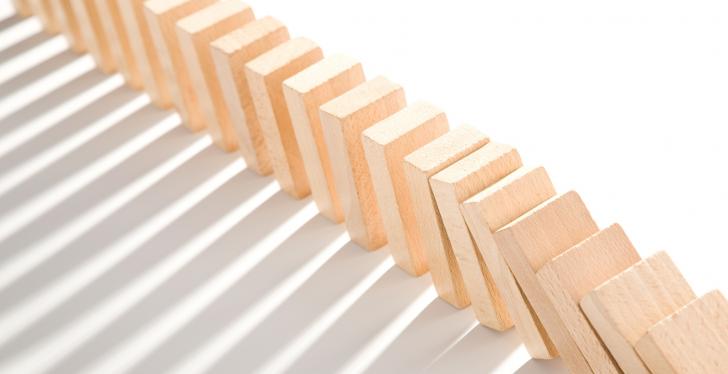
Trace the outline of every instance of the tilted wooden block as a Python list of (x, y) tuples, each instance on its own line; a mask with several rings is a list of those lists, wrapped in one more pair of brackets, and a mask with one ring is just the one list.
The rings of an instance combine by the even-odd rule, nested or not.
[(497, 330), (509, 329), (513, 324), (503, 300), (481, 255), (476, 249), (469, 231), (459, 208), (460, 204), (470, 197), (504, 177), (522, 166), (522, 161), (517, 151), (510, 146), (491, 142), (433, 176), (430, 182), (434, 196), (456, 259), (462, 272), (464, 283), (476, 316), (481, 324)]
[(244, 68), (245, 64), (289, 39), (288, 29), (277, 20), (271, 17), (265, 17), (259, 20), (254, 21), (212, 42), (211, 47), (213, 59), (218, 77), (233, 127), (237, 135), (238, 145), (247, 167), (262, 175), (268, 175), (272, 172), (272, 168), (269, 154), (252, 99)]
[(31, 12), (35, 14), (40, 20), (45, 30), (50, 33), (56, 33), (61, 31), (60, 26), (58, 19), (58, 14), (56, 14), (55, 9), (52, 4), (51, 0), (30, 0), (30, 6)]
[(335, 184), (342, 202), (346, 226), (352, 240), (368, 250), (375, 250), (386, 244), (387, 240), (372, 183), (372, 177), (365, 156), (361, 136), (363, 131), (378, 122), (400, 110), (406, 105), (404, 90), (398, 85), (382, 77), (377, 77), (358, 86), (321, 106), (320, 113), (326, 144), (331, 158)]
[(166, 81), (170, 89), (172, 100), (184, 123), (190, 130), (197, 131), (206, 127), (203, 115), (189, 71), (188, 64), (182, 52), (176, 33), (176, 22), (216, 2), (216, 0), (148, 0), (144, 5), (145, 14), (151, 35), (162, 63), (162, 70), (166, 77)]
[(52, 7), (58, 21), (60, 30), (67, 39), (72, 50), (79, 53), (86, 50), (85, 44), (76, 15), (71, 3), (72, 0), (51, 0)]
[(404, 160), (404, 168), (408, 186), (412, 195), (413, 207), (419, 232), (422, 236), (422, 241), (433, 283), (440, 297), (457, 308), (462, 308), (471, 304), (465, 287), (460, 268), (455, 257), (430, 186), (430, 178), (437, 173), (489, 142), (488, 137), (472, 127), (464, 125), (450, 131), (432, 142), (406, 156)]
[(563, 322), (580, 352), (595, 373), (620, 373), (619, 368), (590, 325), (586, 317), (579, 308), (578, 302), (591, 290), (639, 261), (640, 257), (620, 226), (613, 225), (597, 233), (548, 262), (537, 273), (537, 278), (546, 295), (553, 305), (554, 309)]
[(112, 46), (107, 35), (103, 23), (107, 20), (102, 20), (96, 4), (96, 0), (71, 0), (72, 4), (87, 50), (91, 54), (100, 70), (106, 73), (113, 73), (117, 68), (116, 63), (111, 50)]
[(166, 109), (172, 107), (172, 100), (169, 85), (166, 80), (159, 54), (154, 43), (144, 12), (143, 4), (147, 0), (115, 0), (119, 9), (122, 22), (129, 42), (130, 52), (137, 66), (145, 90), (149, 95), (153, 104)]
[(183, 54), (186, 58), (193, 85), (196, 89), (207, 127), (213, 141), (225, 151), (235, 151), (238, 147), (238, 143), (224, 99), (224, 95), (216, 72), (209, 44), (220, 37), (241, 27), (255, 19), (252, 9), (242, 1), (236, 0), (225, 0), (214, 4), (177, 22), (177, 34)]
[(107, 39), (111, 46), (112, 55), (115, 60), (115, 64), (129, 86), (136, 89), (142, 89), (142, 81), (138, 66), (132, 52), (129, 37), (124, 26), (117, 0), (96, 0), (96, 4), (100, 17), (105, 21), (101, 23), (104, 28)]
[(713, 291), (695, 300), (672, 315), (652, 326), (642, 338), (636, 343), (636, 349), (640, 356), (652, 372), (656, 374), (711, 374), (728, 373), (728, 302), (719, 291)]
[(23, 17), (27, 17), (32, 15), (33, 11), (30, 4), (30, 0), (13, 0), (13, 5), (19, 15)]
[(422, 242), (421, 234), (417, 226), (411, 196), (404, 173), (404, 157), (435, 139), (448, 131), (449, 127), (445, 113), (430, 104), (422, 103), (415, 103), (370, 127), (363, 132), (364, 149), (373, 180), (373, 184), (388, 239), (388, 247), (396, 264), (410, 274), (418, 276), (427, 272), (428, 268)]
[(290, 115), (284, 98), (282, 82), (323, 58), (323, 51), (312, 41), (305, 38), (297, 38), (288, 41), (272, 49), (246, 64), (246, 75), (251, 93), (263, 134), (271, 159), (274, 174), (284, 191), (296, 198), (302, 198), (309, 194), (310, 190), (301, 155), (292, 125)]
[(628, 373), (650, 373), (634, 349), (635, 344), (647, 331), (652, 326), (695, 299), (696, 295), (665, 252), (660, 252), (641, 261), (588, 293), (580, 302), (581, 308), (621, 368)]
[(295, 134), (297, 138), (314, 201), (322, 214), (336, 223), (343, 221), (344, 216), (339, 194), (336, 189), (329, 152), (325, 143), (319, 112), (320, 106), (325, 103), (364, 82), (365, 76), (361, 64), (352, 58), (344, 55), (334, 55), (320, 61), (288, 79), (284, 83), (284, 93)]
[(480, 253), (492, 275), (495, 284), (505, 302), (518, 334), (532, 357), (543, 359), (555, 358), (558, 353), (528, 301), (523, 295), (518, 284), (496, 245), (493, 233), (504, 226), (555, 195), (555, 190), (544, 167), (522, 167), (482, 191), (471, 197), (461, 204), (461, 211), (476, 244), (476, 248)]
[(536, 277), (536, 272), (552, 259), (597, 232), (598, 228), (578, 194), (572, 191), (552, 198), (495, 232), (494, 237), (496, 244), (526, 297), (537, 314), (549, 336), (569, 369), (574, 372), (581, 373), (591, 372), (591, 368), (580, 351)]

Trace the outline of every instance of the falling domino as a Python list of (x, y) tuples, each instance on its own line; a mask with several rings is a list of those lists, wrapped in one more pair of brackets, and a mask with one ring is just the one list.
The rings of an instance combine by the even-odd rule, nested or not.
[(105, 73), (111, 73), (116, 71), (117, 67), (111, 50), (112, 46), (110, 43), (102, 22), (107, 22), (100, 19), (100, 14), (96, 5), (96, 0), (71, 0), (74, 11), (87, 49), (94, 59), (98, 67)]
[(282, 189), (295, 198), (302, 198), (311, 193), (301, 156), (292, 125), (290, 115), (284, 98), (282, 82), (323, 58), (323, 51), (312, 41), (305, 38), (297, 38), (288, 41), (274, 48), (246, 64), (246, 75), (267, 148), (270, 154), (273, 171)]
[(372, 177), (365, 156), (361, 136), (363, 131), (405, 107), (406, 101), (402, 87), (382, 77), (377, 77), (362, 84), (321, 106), (320, 113), (326, 144), (331, 158), (335, 184), (342, 203), (347, 229), (353, 241), (368, 250), (375, 250), (386, 244), (387, 240), (372, 183)]
[(60, 30), (67, 39), (72, 50), (78, 53), (86, 51), (85, 42), (81, 33), (80, 26), (70, 0), (51, 0), (54, 13), (57, 18)]
[(171, 94), (172, 100), (184, 123), (190, 130), (197, 131), (205, 128), (206, 126), (188, 68), (188, 64), (182, 52), (175, 30), (175, 24), (180, 20), (214, 3), (217, 0), (148, 0), (144, 5), (145, 16), (148, 24), (150, 33), (157, 49)]
[(211, 49), (216, 70), (231, 121), (236, 134), (240, 151), (248, 167), (261, 175), (269, 175), (272, 171), (269, 154), (265, 142), (252, 99), (244, 68), (245, 64), (264, 53), (288, 40), (289, 36), (287, 28), (277, 20), (271, 17), (265, 17), (259, 20), (254, 21), (212, 42)]
[(313, 199), (322, 214), (334, 222), (340, 222), (344, 219), (340, 198), (335, 185), (330, 157), (324, 138), (319, 112), (319, 107), (323, 104), (364, 82), (365, 78), (362, 66), (352, 58), (344, 55), (335, 55), (326, 58), (288, 79), (284, 83), (284, 93), (290, 114), (293, 127), (299, 144)]
[(135, 89), (142, 89), (142, 81), (138, 66), (132, 52), (129, 37), (124, 26), (117, 0), (96, 0), (96, 4), (98, 11), (100, 17), (106, 21), (101, 23), (108, 41), (111, 45), (111, 52), (119, 71), (122, 75), (129, 86)]
[(672, 315), (652, 326), (642, 338), (636, 343), (636, 349), (640, 356), (654, 374), (721, 374), (728, 373), (728, 302), (719, 291), (713, 291), (693, 301)]
[(406, 156), (404, 160), (404, 168), (408, 186), (411, 191), (414, 211), (418, 229), (422, 236), (422, 241), (433, 283), (440, 297), (458, 309), (470, 305), (470, 301), (467, 293), (459, 266), (455, 257), (430, 186), (430, 178), (437, 173), (488, 143), (488, 137), (472, 127), (464, 125), (450, 131), (428, 144)]
[(650, 374), (633, 347), (650, 327), (678, 310), (696, 298), (693, 291), (665, 252), (660, 252), (643, 260), (589, 292), (580, 302), (581, 308), (621, 368), (628, 373)]
[(494, 240), (493, 233), (502, 227), (555, 195), (555, 190), (544, 167), (522, 167), (465, 201), (461, 206), (461, 211), (476, 244), (476, 248), (481, 254), (493, 277), (494, 282), (504, 299), (509, 313), (514, 322), (515, 328), (533, 358), (547, 359), (556, 357), (558, 353), (528, 301), (524, 297), (510, 269), (501, 255)]
[(388, 239), (388, 247), (396, 264), (412, 275), (418, 276), (427, 272), (428, 268), (419, 230), (417, 225), (410, 193), (404, 172), (404, 157), (413, 152), (447, 132), (449, 127), (446, 115), (440, 110), (432, 105), (424, 103), (415, 103), (394, 114), (365, 130), (362, 137), (366, 156), (373, 179), (373, 184)]

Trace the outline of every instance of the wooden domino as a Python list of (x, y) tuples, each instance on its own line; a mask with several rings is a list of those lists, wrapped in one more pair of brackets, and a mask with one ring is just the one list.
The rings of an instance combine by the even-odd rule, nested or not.
[(494, 282), (502, 296), (518, 333), (532, 357), (544, 359), (556, 357), (558, 353), (528, 301), (523, 295), (510, 269), (501, 255), (494, 239), (493, 233), (504, 226), (555, 195), (556, 192), (544, 167), (522, 167), (463, 202), (461, 210), (476, 245), (493, 277)]
[(255, 19), (252, 9), (242, 1), (236, 0), (225, 0), (214, 4), (182, 19), (177, 24), (177, 32), (179, 44), (188, 64), (189, 71), (205, 120), (208, 130), (212, 137), (213, 141), (225, 151), (232, 151), (238, 149), (238, 141), (232, 125), (228, 110), (223, 97), (223, 92), (215, 68), (210, 47), (211, 42), (228, 33), (245, 25)]
[(694, 300), (696, 296), (679, 271), (665, 252), (660, 252), (639, 262), (588, 293), (580, 302), (581, 308), (623, 371), (630, 373), (650, 373), (634, 349), (635, 344), (647, 331), (652, 326)]
[(144, 10), (150, 33), (157, 49), (171, 94), (172, 100), (184, 123), (190, 130), (197, 131), (205, 128), (206, 126), (202, 112), (198, 102), (197, 94), (189, 72), (188, 64), (182, 52), (180, 44), (176, 34), (175, 26), (178, 21), (214, 3), (217, 0), (149, 0), (144, 3)]
[(370, 127), (364, 131), (362, 136), (365, 153), (373, 180), (373, 185), (388, 240), (388, 248), (396, 264), (411, 275), (418, 276), (427, 272), (428, 268), (425, 254), (422, 247), (421, 236), (416, 223), (411, 196), (404, 173), (404, 157), (435, 139), (448, 131), (449, 125), (446, 116), (442, 111), (430, 104), (420, 102), (411, 105)]
[(129, 86), (136, 89), (142, 89), (142, 78), (135, 58), (132, 53), (130, 41), (123, 22), (120, 9), (116, 0), (96, 0), (96, 5), (98, 10), (99, 16), (108, 21), (102, 23), (107, 40), (111, 45), (111, 52), (119, 71), (122, 75)]
[(298, 142), (313, 198), (322, 215), (335, 222), (343, 222), (344, 216), (339, 194), (336, 189), (329, 152), (325, 143), (319, 112), (319, 107), (323, 104), (364, 82), (365, 78), (362, 65), (352, 58), (344, 55), (333, 55), (322, 60), (284, 81), (284, 94), (289, 110), (294, 131)]
[(211, 43), (212, 56), (232, 125), (237, 135), (237, 142), (241, 153), (248, 167), (261, 175), (269, 175), (272, 171), (269, 154), (257, 115), (244, 69), (245, 64), (289, 39), (288, 29), (279, 21), (271, 17), (265, 17), (250, 23), (219, 38)]
[(341, 199), (347, 229), (353, 241), (368, 250), (374, 250), (382, 247), (387, 241), (373, 186), (372, 178), (362, 144), (362, 132), (376, 123), (404, 108), (406, 101), (403, 88), (383, 77), (377, 77), (362, 84), (321, 106), (320, 113), (324, 136), (331, 160), (336, 189)]
[(594, 373), (620, 373), (618, 367), (579, 308), (578, 302), (591, 290), (636, 263), (640, 258), (635, 249), (619, 225), (613, 225), (592, 236), (546, 263), (536, 274), (539, 284), (556, 312), (567, 328), (568, 332)]
[(497, 246), (525, 295), (540, 319), (548, 335), (569, 369), (574, 372), (587, 373), (592, 370), (569, 333), (564, 321), (560, 319), (556, 310), (538, 281), (536, 274), (547, 262), (594, 234), (598, 229), (591, 216), (578, 194), (572, 191), (553, 197), (495, 232), (494, 237)]
[(60, 24), (58, 20), (58, 15), (55, 11), (56, 9), (53, 5), (51, 0), (30, 0), (30, 9), (40, 20), (45, 30), (50, 33), (56, 33), (61, 31)]
[(260, 125), (270, 155), (273, 172), (282, 189), (295, 198), (302, 198), (311, 193), (299, 148), (292, 125), (290, 116), (283, 93), (282, 82), (323, 58), (323, 53), (316, 43), (306, 38), (295, 38), (283, 43), (258, 57), (245, 65), (246, 75)]
[(68, 40), (71, 50), (80, 53), (86, 51), (85, 42), (81, 33), (80, 26), (70, 0), (52, 0), (52, 6), (58, 22), (60, 30), (66, 38)]
[(119, 10), (124, 29), (128, 39), (131, 57), (135, 62), (141, 77), (143, 87), (149, 95), (153, 104), (166, 109), (172, 107), (172, 100), (169, 85), (166, 80), (158, 52), (156, 48), (147, 22), (145, 18), (143, 5), (146, 0), (115, 0)]
[(30, 4), (30, 0), (13, 0), (12, 2), (15, 9), (18, 15), (22, 17), (26, 17), (30, 16), (34, 13)]
[(462, 308), (471, 304), (467, 293), (459, 266), (455, 257), (430, 186), (431, 177), (489, 142), (488, 137), (472, 127), (464, 125), (452, 130), (426, 145), (408, 155), (404, 159), (404, 171), (409, 189), (412, 196), (412, 204), (418, 229), (422, 237), (422, 242), (433, 283), (439, 296), (456, 308)]
[(728, 302), (719, 291), (713, 291), (693, 301), (678, 311), (649, 328), (645, 335), (637, 341), (635, 348), (651, 372), (657, 374), (719, 374), (728, 372)]
[(104, 21), (100, 18), (100, 13), (96, 4), (96, 0), (71, 0), (75, 15), (88, 52), (91, 54), (100, 70), (106, 73), (110, 73), (116, 71), (117, 67), (112, 50), (112, 46), (106, 33), (106, 29), (103, 25)]

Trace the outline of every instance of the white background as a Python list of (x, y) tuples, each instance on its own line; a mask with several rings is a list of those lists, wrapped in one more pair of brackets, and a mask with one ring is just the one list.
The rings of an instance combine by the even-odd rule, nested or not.
[[(63, 39), (40, 33), (38, 21), (11, 19), (7, 0), (3, 1), (0, 25), (0, 371), (23, 372), (129, 371), (150, 372), (185, 369), (191, 372), (289, 369), (296, 372), (341, 370), (467, 372), (556, 372), (564, 370), (559, 361), (531, 362), (512, 331), (501, 335), (475, 325), (469, 310), (457, 312), (435, 298), (427, 276), (414, 280), (393, 266), (385, 250), (370, 254), (349, 243), (343, 229), (318, 216), (310, 200), (292, 201), (270, 179), (253, 176), (236, 156), (222, 154), (201, 134), (192, 135), (179, 126), (177, 115), (151, 107), (146, 96), (122, 86), (121, 78), (95, 72), (90, 57), (72, 54)], [(493, 140), (516, 145), (527, 164), (544, 164), (560, 190), (577, 189), (601, 226), (620, 222), (643, 256), (666, 249), (699, 294), (715, 288), (728, 291), (726, 221), (728, 182), (725, 137), (728, 120), (728, 8), (722, 2), (628, 1), (595, 2), (575, 1), (506, 2), (284, 1), (251, 2), (257, 16), (272, 15), (287, 24), (292, 35), (317, 40), (326, 54), (347, 53), (361, 60), (369, 78), (381, 74), (404, 86), (409, 101), (425, 100), (444, 108), (452, 124), (468, 123), (485, 131)]]

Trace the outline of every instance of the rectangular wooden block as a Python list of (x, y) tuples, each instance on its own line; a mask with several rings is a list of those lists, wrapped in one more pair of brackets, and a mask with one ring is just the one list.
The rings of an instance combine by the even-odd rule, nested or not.
[(628, 268), (640, 259), (635, 249), (619, 225), (612, 225), (573, 247), (545, 264), (537, 273), (538, 280), (554, 309), (563, 322), (581, 354), (595, 373), (617, 373), (621, 372), (615, 362), (590, 325), (588, 320), (579, 308), (578, 302), (592, 289)]
[(245, 64), (289, 39), (288, 29), (279, 21), (271, 17), (265, 17), (250, 23), (219, 38), (211, 43), (212, 56), (232, 125), (235, 131), (240, 151), (248, 167), (261, 175), (268, 175), (273, 172), (269, 154), (255, 108), (245, 73)]
[(496, 244), (527, 299), (537, 314), (548, 334), (568, 368), (573, 372), (587, 373), (592, 371), (568, 332), (567, 328), (561, 320), (537, 279), (536, 272), (552, 259), (594, 234), (598, 229), (590, 214), (578, 194), (573, 191), (550, 199), (495, 232), (494, 237)]
[(110, 45), (113, 58), (118, 69), (129, 86), (135, 89), (142, 89), (142, 83), (141, 76), (134, 56), (132, 55), (130, 41), (124, 26), (117, 0), (96, 0), (96, 4), (100, 17), (105, 21), (101, 23), (104, 28), (105, 34)]
[(672, 314), (696, 298), (694, 293), (677, 268), (665, 252), (660, 252), (639, 262), (588, 293), (580, 302), (581, 308), (621, 368), (627, 373), (650, 373), (633, 347), (650, 327)]
[(432, 190), (456, 259), (459, 265), (472, 307), (479, 321), (484, 325), (497, 330), (509, 329), (513, 324), (504, 302), (480, 253), (476, 250), (470, 233), (459, 208), (460, 204), (473, 195), (494, 183), (522, 166), (521, 158), (515, 149), (507, 145), (490, 142), (432, 177), (430, 182)]
[(425, 103), (415, 103), (379, 122), (364, 131), (362, 137), (365, 153), (372, 176), (373, 185), (388, 240), (388, 247), (396, 264), (412, 275), (418, 276), (427, 272), (428, 268), (419, 230), (417, 226), (411, 196), (404, 173), (404, 157), (432, 141), (449, 130), (446, 114), (432, 105)]
[(404, 90), (398, 85), (382, 77), (377, 77), (358, 86), (321, 106), (320, 113), (326, 144), (331, 158), (335, 184), (342, 203), (347, 229), (352, 240), (368, 250), (375, 250), (386, 244), (387, 240), (372, 183), (372, 177), (365, 156), (361, 136), (363, 131), (378, 122), (400, 110), (406, 105)]
[(284, 81), (284, 94), (289, 110), (294, 131), (299, 144), (302, 157), (314, 201), (322, 214), (336, 223), (344, 220), (343, 210), (335, 184), (329, 153), (325, 143), (319, 112), (319, 106), (352, 89), (365, 81), (362, 65), (352, 58), (344, 55), (333, 55), (322, 60)]
[(51, 0), (30, 0), (30, 6), (31, 10), (40, 20), (45, 30), (50, 33), (56, 33), (60, 31), (60, 25), (58, 21), (57, 15), (53, 6)]
[(642, 338), (636, 343), (636, 350), (651, 371), (656, 374), (716, 374), (728, 372), (728, 302), (719, 291), (713, 291), (695, 300), (672, 315), (652, 326)]
[(184, 123), (190, 130), (197, 131), (205, 128), (206, 126), (189, 70), (188, 63), (183, 55), (179, 41), (176, 34), (176, 22), (216, 2), (216, 0), (148, 0), (144, 5), (144, 10), (150, 33), (157, 49), (162, 65), (162, 70), (166, 76), (166, 81), (169, 85), (172, 100)]
[(22, 17), (27, 17), (32, 15), (33, 13), (30, 3), (30, 0), (13, 0), (13, 5), (17, 13), (18, 14)]
[(79, 53), (86, 50), (85, 44), (76, 15), (71, 3), (71, 0), (52, 0), (52, 6), (57, 18), (60, 30), (67, 39), (72, 50)]
[(238, 143), (223, 96), (222, 89), (215, 68), (210, 47), (210, 43), (222, 36), (249, 23), (255, 19), (252, 9), (242, 1), (236, 0), (225, 0), (214, 4), (180, 20), (177, 24), (177, 33), (181, 49), (186, 58), (193, 85), (196, 89), (207, 127), (213, 141), (225, 151), (235, 151), (238, 147)]
[(305, 38), (296, 38), (283, 43), (246, 64), (246, 75), (258, 118), (271, 159), (274, 174), (284, 191), (296, 198), (302, 198), (309, 194), (310, 190), (301, 155), (292, 125), (290, 116), (284, 97), (282, 83), (287, 79), (323, 58), (323, 51), (312, 41)]
[(493, 233), (504, 226), (555, 195), (555, 190), (544, 167), (522, 167), (463, 202), (460, 208), (478, 250), (491, 273), (495, 284), (504, 299), (509, 314), (513, 320), (518, 334), (532, 357), (542, 359), (557, 357), (558, 352), (546, 333), (540, 320), (522, 293), (518, 284), (496, 245)]
[(95, 0), (72, 0), (72, 5), (80, 27), (81, 33), (86, 44), (87, 49), (94, 59), (99, 68), (106, 73), (112, 73), (117, 69), (116, 62), (112, 54), (110, 41), (107, 35)]
[(433, 282), (439, 296), (456, 308), (462, 308), (471, 304), (466, 290), (459, 265), (455, 257), (433, 194), (430, 185), (431, 177), (489, 142), (488, 137), (472, 127), (464, 125), (450, 131), (432, 142), (404, 157), (404, 168), (408, 186), (411, 191), (414, 211), (418, 229), (422, 236), (422, 242)]
[(166, 109), (172, 107), (172, 101), (169, 84), (166, 80), (161, 61), (144, 14), (144, 0), (116, 0), (125, 32), (129, 42), (130, 51), (139, 71), (144, 89), (149, 95), (153, 104)]

